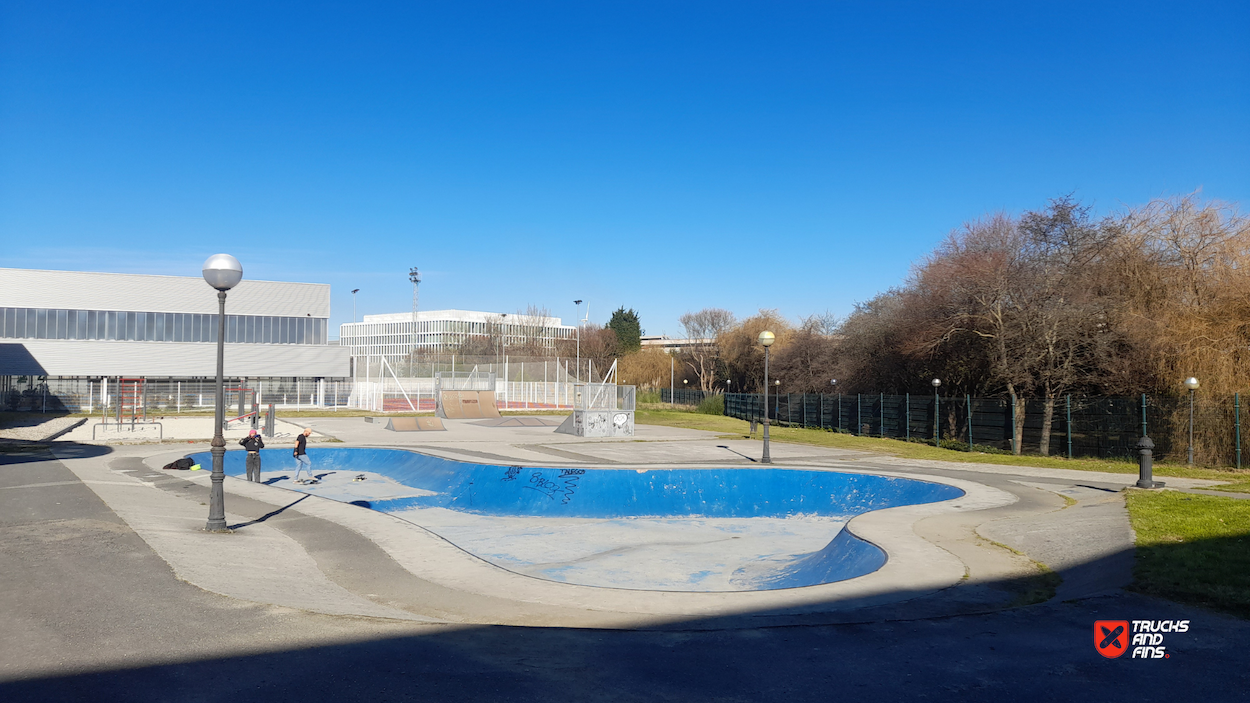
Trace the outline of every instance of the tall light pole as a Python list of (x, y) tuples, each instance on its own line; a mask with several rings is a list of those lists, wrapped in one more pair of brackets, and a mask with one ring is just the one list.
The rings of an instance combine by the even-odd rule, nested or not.
[(218, 292), (219, 312), (218, 321), (214, 435), (211, 443), (212, 467), (208, 522), (205, 529), (211, 532), (227, 532), (224, 510), (224, 464), (225, 444), (223, 434), (224, 414), (224, 348), (226, 328), (225, 307), (227, 292), (241, 281), (243, 273), (241, 263), (233, 256), (226, 254), (215, 254), (207, 259), (202, 268), (203, 279)]
[(1195, 392), (1200, 386), (1198, 379), (1194, 377), (1189, 377), (1184, 382), (1185, 387), (1189, 390), (1190, 400), (1189, 425), (1189, 432), (1188, 455), (1187, 464), (1192, 466), (1194, 462), (1194, 404)]
[(352, 289), (351, 293), (353, 297), (353, 317), (352, 322), (355, 323), (356, 321), (356, 295), (360, 289)]
[(410, 371), (409, 377), (413, 377), (413, 365), (417, 347), (417, 322), (418, 300), (418, 288), (420, 281), (419, 271), (417, 267), (411, 267), (408, 274), (409, 279), (413, 286), (412, 313), (412, 329), (410, 339), (410, 361), (409, 365)]
[(575, 300), (574, 302), (577, 307), (577, 358), (575, 370), (575, 380), (579, 382), (580, 380), (580, 331), (581, 327), (580, 306), (583, 301), (581, 300)]
[(935, 403), (934, 426), (935, 446), (940, 446), (940, 399), (938, 391), (942, 381), (938, 378), (933, 378), (931, 383), (935, 390)]
[(758, 339), (759, 343), (765, 347), (764, 387), (763, 410), (764, 408), (763, 452), (761, 462), (765, 464), (771, 464), (769, 441), (769, 419), (767, 407), (768, 395), (768, 381), (769, 349), (775, 341), (775, 335), (769, 331), (764, 331), (759, 334)]

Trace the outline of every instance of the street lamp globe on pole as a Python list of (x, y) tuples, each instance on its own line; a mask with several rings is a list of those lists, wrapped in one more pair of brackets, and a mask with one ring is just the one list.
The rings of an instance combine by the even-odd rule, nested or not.
[(208, 522), (205, 529), (211, 532), (227, 532), (224, 507), (224, 492), (223, 488), (225, 443), (223, 435), (224, 413), (224, 347), (226, 327), (225, 306), (227, 291), (234, 287), (242, 280), (243, 270), (240, 262), (233, 256), (226, 254), (215, 254), (206, 260), (202, 269), (203, 278), (212, 287), (216, 289), (219, 306), (217, 333), (217, 344), (214, 435), (211, 444), (212, 466)]
[(758, 341), (765, 349), (763, 415), (763, 452), (761, 462), (765, 464), (771, 464), (769, 441), (768, 389), (769, 350), (775, 341), (775, 335), (770, 331), (762, 331), (758, 337)]
[(940, 398), (938, 390), (941, 385), (941, 380), (938, 378), (933, 378), (931, 383), (935, 390), (935, 402), (934, 425), (935, 446), (940, 446)]
[(1192, 466), (1194, 462), (1194, 404), (1195, 392), (1200, 386), (1198, 379), (1194, 377), (1189, 377), (1184, 382), (1185, 387), (1189, 390), (1190, 400), (1189, 425), (1189, 436), (1187, 464)]

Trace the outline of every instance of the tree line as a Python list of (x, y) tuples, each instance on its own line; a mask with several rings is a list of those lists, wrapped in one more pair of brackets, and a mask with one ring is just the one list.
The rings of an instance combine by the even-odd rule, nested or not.
[[(773, 309), (739, 320), (727, 311), (714, 308), (688, 313), (680, 319), (692, 344), (677, 355), (677, 382), (710, 391), (760, 391), (763, 375), (763, 350), (755, 338), (766, 328), (778, 336), (771, 351), (770, 376), (781, 381), (780, 392), (932, 393), (931, 379), (941, 378), (943, 394), (1012, 398), (1018, 405), (1016, 436), (1023, 431), (1025, 398), (1043, 400), (1043, 448), (1045, 454), (1057, 402), (1067, 394), (1098, 396), (1181, 395), (1185, 377), (1197, 376), (1207, 397), (1222, 397), (1250, 387), (1250, 222), (1232, 205), (1192, 195), (1161, 199), (1095, 218), (1090, 207), (1067, 194), (1021, 214), (994, 213), (965, 223), (948, 234), (900, 285), (857, 305), (844, 320), (819, 315), (792, 323)], [(626, 382), (644, 386), (668, 386), (670, 365), (667, 355), (645, 352), (639, 358), (622, 362)]]

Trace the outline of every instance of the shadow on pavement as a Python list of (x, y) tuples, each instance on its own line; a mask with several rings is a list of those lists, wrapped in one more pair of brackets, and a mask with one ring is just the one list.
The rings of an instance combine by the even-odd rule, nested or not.
[(50, 450), (54, 449), (59, 455), (72, 459), (104, 456), (114, 452), (113, 448), (105, 445), (85, 444), (74, 442), (49, 442), (45, 443), (6, 443), (0, 444), (0, 465), (45, 461), (51, 458)]

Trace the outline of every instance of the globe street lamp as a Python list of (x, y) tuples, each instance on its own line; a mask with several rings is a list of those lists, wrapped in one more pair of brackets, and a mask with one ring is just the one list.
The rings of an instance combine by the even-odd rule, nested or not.
[(758, 337), (759, 343), (765, 347), (764, 381), (763, 416), (764, 427), (763, 434), (763, 453), (761, 462), (765, 464), (771, 464), (769, 441), (769, 417), (767, 409), (768, 393), (768, 379), (769, 349), (775, 341), (775, 335), (769, 331), (762, 331)]
[(215, 254), (205, 261), (202, 270), (204, 280), (218, 291), (219, 313), (218, 318), (214, 437), (211, 442), (212, 467), (208, 522), (205, 529), (211, 532), (227, 532), (224, 509), (224, 492), (223, 488), (225, 443), (223, 435), (224, 413), (224, 346), (226, 330), (225, 305), (228, 290), (236, 286), (242, 279), (243, 271), (241, 264), (235, 257), (227, 254)]
[(934, 429), (935, 441), (935, 446), (940, 446), (940, 398), (938, 394), (938, 390), (942, 381), (938, 378), (933, 378), (931, 383), (935, 390), (935, 425)]
[(1194, 402), (1195, 392), (1200, 386), (1198, 379), (1194, 377), (1189, 377), (1184, 382), (1185, 387), (1189, 390), (1190, 400), (1189, 425), (1189, 434), (1188, 455), (1187, 464), (1192, 466), (1194, 462)]

